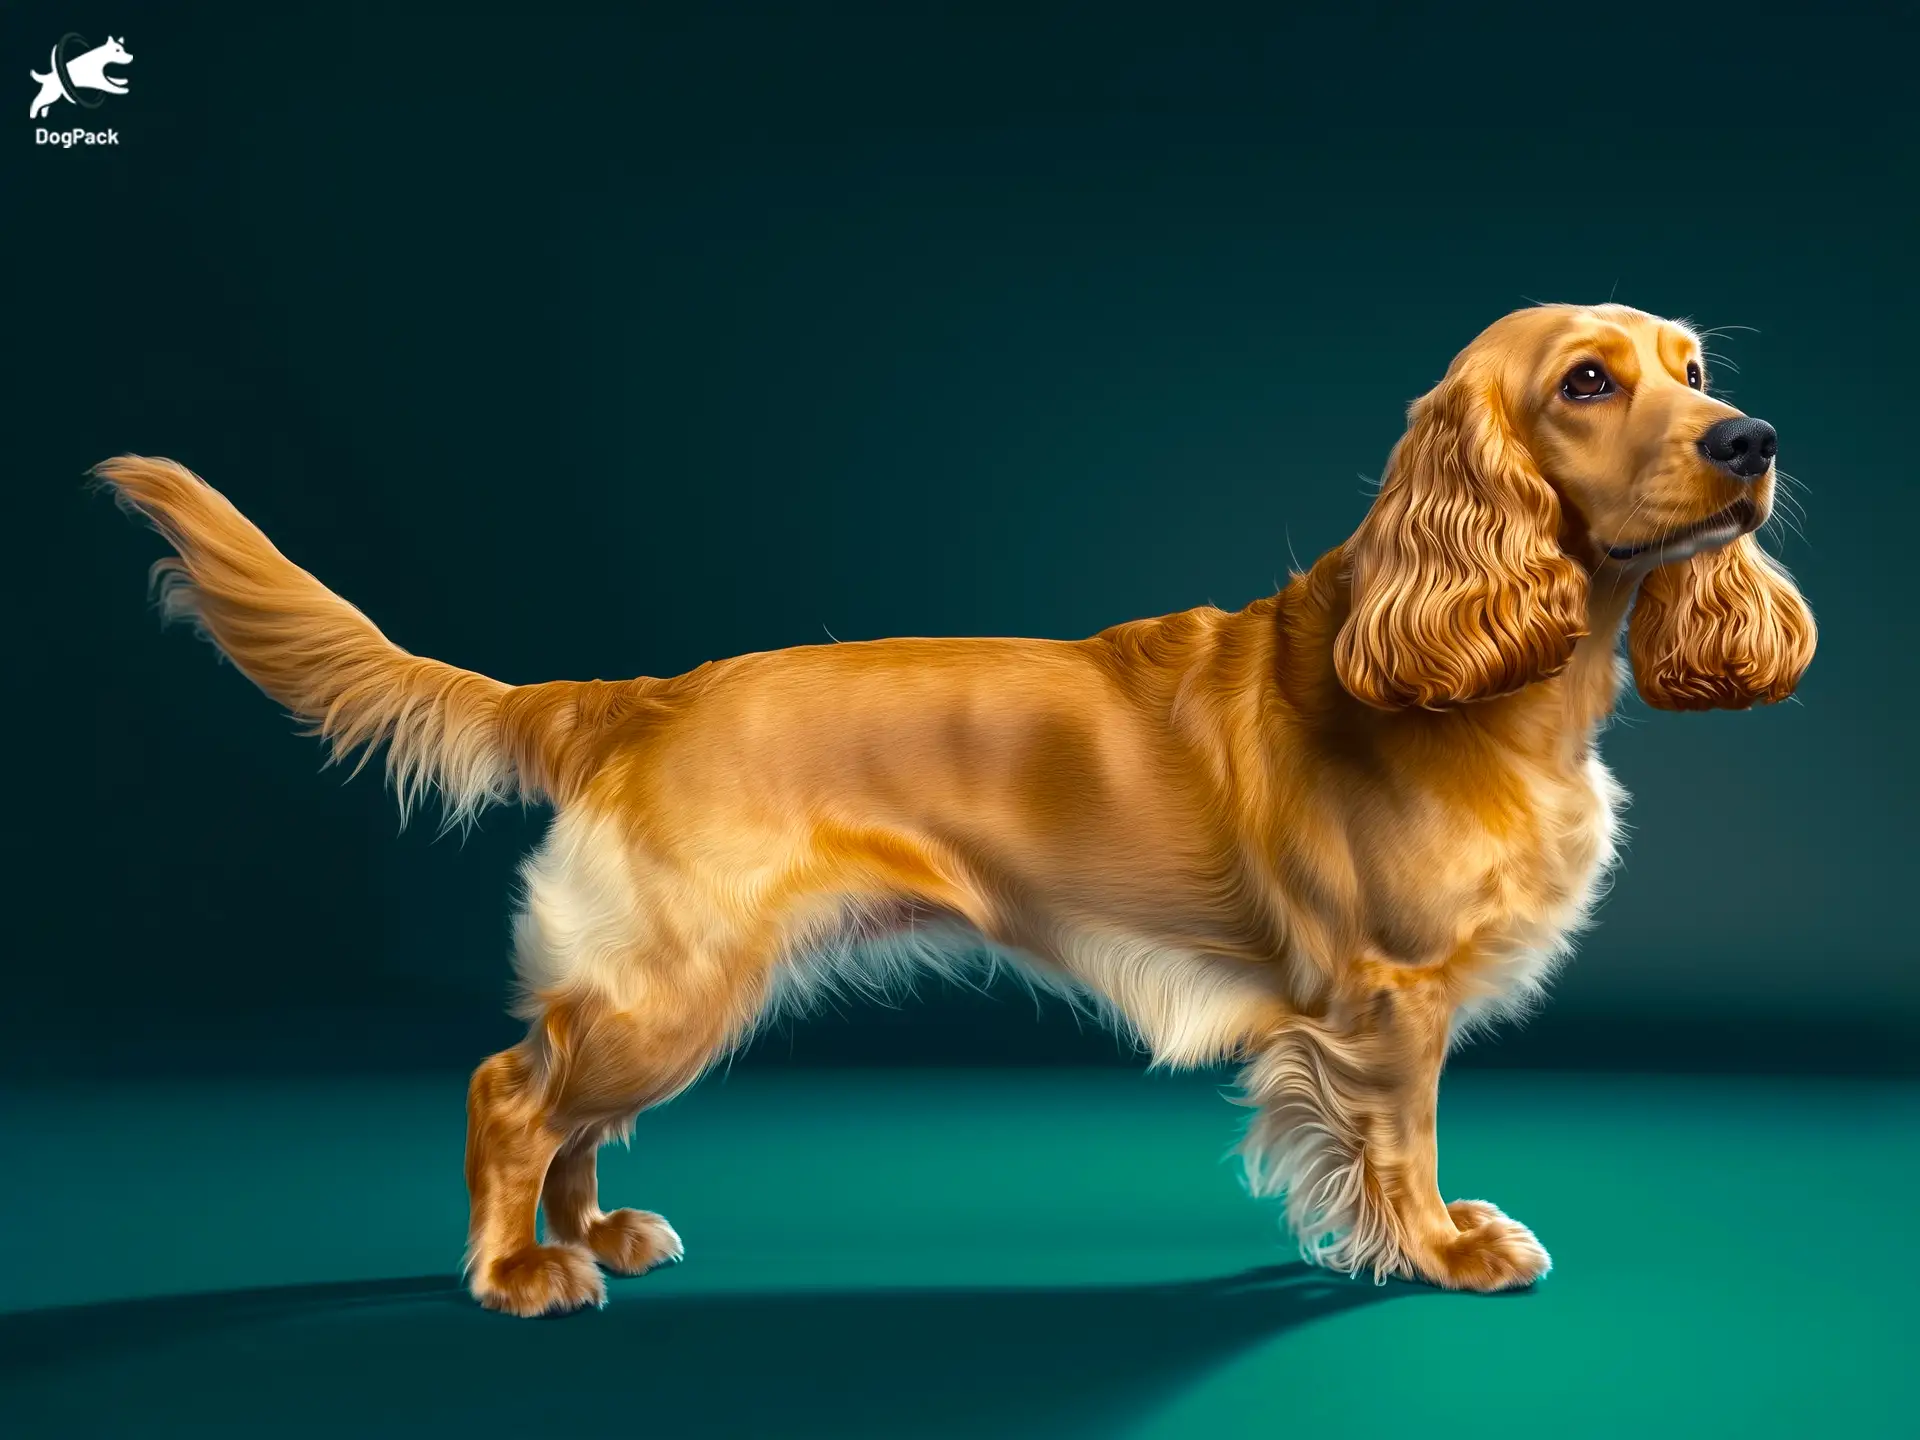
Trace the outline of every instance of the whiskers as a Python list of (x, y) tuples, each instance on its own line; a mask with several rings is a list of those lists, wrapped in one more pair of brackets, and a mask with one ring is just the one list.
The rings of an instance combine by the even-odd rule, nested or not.
[(1773, 530), (1777, 536), (1789, 531), (1804, 544), (1811, 545), (1805, 530), (1806, 513), (1801, 497), (1806, 487), (1802, 481), (1775, 465), (1775, 502), (1768, 520), (1761, 528), (1762, 532)]
[[(1709, 348), (1707, 342), (1717, 339), (1723, 339), (1735, 332), (1754, 334), (1762, 333), (1755, 327), (1740, 325), (1723, 325), (1719, 326), (1696, 328), (1695, 333), (1702, 346), (1702, 353), (1709, 365), (1709, 376), (1724, 371), (1739, 375), (1741, 367), (1723, 353)], [(1723, 398), (1730, 398), (1731, 392), (1722, 390), (1717, 392)]]

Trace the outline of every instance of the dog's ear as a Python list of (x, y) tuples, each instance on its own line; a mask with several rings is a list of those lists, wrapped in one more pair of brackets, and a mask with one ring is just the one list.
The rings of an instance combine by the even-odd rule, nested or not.
[(1744, 709), (1785, 699), (1792, 694), (1815, 652), (1817, 633), (1813, 615), (1787, 572), (1749, 534), (1720, 549), (1660, 567), (1648, 574), (1638, 593), (1629, 627), (1629, 650), (1638, 691), (1649, 706), (1666, 710)]
[(1560, 548), (1561, 503), (1507, 423), (1496, 378), (1465, 368), (1412, 406), (1407, 431), (1394, 450), (1375, 503), (1347, 547), (1351, 573), (1350, 612), (1335, 642), (1334, 660), (1340, 681), (1356, 698), (1377, 708), (1440, 707), (1507, 694), (1561, 671), (1586, 631), (1587, 572)]

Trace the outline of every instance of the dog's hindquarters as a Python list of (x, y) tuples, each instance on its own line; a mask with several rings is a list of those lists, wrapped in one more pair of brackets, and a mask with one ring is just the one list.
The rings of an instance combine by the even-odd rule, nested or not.
[[(94, 472), (122, 505), (152, 523), (177, 552), (153, 567), (163, 616), (189, 621), (251, 680), (331, 745), (336, 760), (387, 746), (387, 770), (404, 813), (437, 790), (449, 824), (465, 820), (493, 801), (545, 798), (561, 808), (582, 792), (597, 766), (598, 741), (615, 729), (629, 697), (650, 683), (557, 682), (519, 687), (404, 651), (385, 637), (366, 615), (289, 560), (226, 499), (187, 469), (167, 460), (128, 456), (102, 463)], [(524, 1313), (576, 1305), (603, 1293), (593, 1260), (630, 1273), (678, 1253), (678, 1239), (657, 1215), (597, 1210), (592, 1153), (611, 1128), (690, 1083), (734, 1027), (724, 993), (688, 995), (677, 1010), (655, 997), (641, 1015), (625, 1016), (585, 985), (568, 992), (539, 997), (529, 1039), (481, 1065), (471, 1085), (468, 1170), (473, 1206), (470, 1265), (475, 1293), (490, 1304)], [(562, 890), (558, 912), (522, 918), (558, 927), (568, 954), (592, 979), (592, 962), (645, 972), (644, 933), (637, 925), (616, 928), (606, 955), (594, 949), (603, 917)], [(539, 1247), (532, 1236), (535, 1207), (551, 1172), (550, 1223), (560, 1244)], [(672, 955), (652, 956), (652, 974), (669, 974)], [(630, 858), (617, 851), (587, 856), (622, 867)]]

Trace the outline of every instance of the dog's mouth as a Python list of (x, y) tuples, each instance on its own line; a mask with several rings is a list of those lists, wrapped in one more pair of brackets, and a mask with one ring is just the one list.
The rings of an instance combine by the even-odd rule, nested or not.
[(1700, 520), (1656, 538), (1641, 542), (1608, 546), (1605, 553), (1614, 561), (1626, 561), (1686, 544), (1729, 541), (1752, 530), (1758, 517), (1757, 507), (1750, 497), (1742, 496), (1724, 508)]

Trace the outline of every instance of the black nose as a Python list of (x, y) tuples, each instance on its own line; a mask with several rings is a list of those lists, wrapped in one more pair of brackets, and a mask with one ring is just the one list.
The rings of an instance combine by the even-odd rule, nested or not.
[(1755, 478), (1764, 473), (1773, 462), (1777, 449), (1777, 435), (1774, 427), (1764, 420), (1744, 416), (1722, 420), (1708, 428), (1699, 438), (1698, 447), (1706, 458), (1740, 478)]

